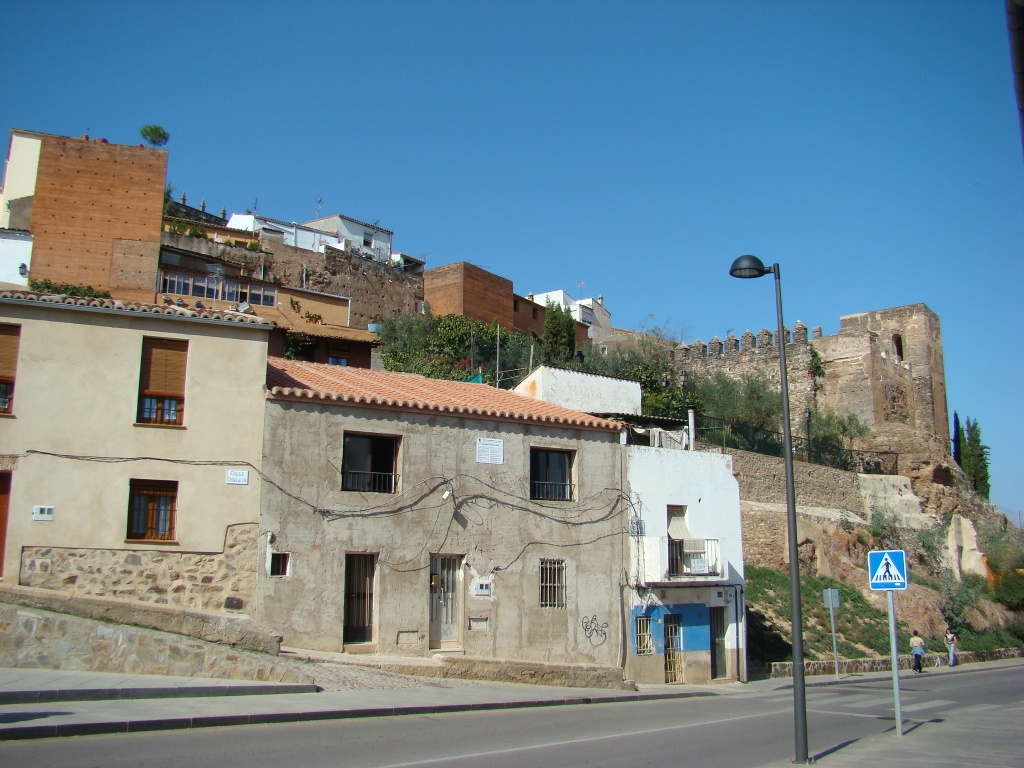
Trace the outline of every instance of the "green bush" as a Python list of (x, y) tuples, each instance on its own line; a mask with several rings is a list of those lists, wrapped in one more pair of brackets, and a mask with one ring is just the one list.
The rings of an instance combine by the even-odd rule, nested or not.
[(1024, 574), (1015, 571), (1002, 577), (996, 584), (993, 596), (996, 601), (1015, 611), (1024, 611)]

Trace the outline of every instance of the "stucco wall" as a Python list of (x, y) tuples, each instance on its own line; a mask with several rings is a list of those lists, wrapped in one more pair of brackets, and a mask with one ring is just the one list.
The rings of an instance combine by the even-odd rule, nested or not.
[[(0, 442), (5, 453), (20, 455), (12, 475), (4, 577), (21, 580), (22, 547), (105, 551), (121, 552), (222, 553), (229, 527), (258, 522), (267, 330), (248, 325), (203, 321), (122, 311), (7, 301), (0, 304), (0, 322), (21, 325), (14, 414), (0, 420)], [(142, 339), (147, 335), (188, 340), (183, 428), (136, 425)], [(126, 542), (129, 484), (131, 478), (179, 481), (174, 542)], [(249, 470), (248, 485), (226, 484), (228, 468)], [(53, 522), (32, 520), (33, 505), (53, 506)]]
[[(286, 493), (267, 486), (264, 495), (261, 547), (290, 553), (290, 573), (278, 578), (260, 570), (260, 622), (285, 636), (285, 644), (319, 650), (338, 650), (342, 645), (345, 553), (377, 554), (373, 640), (379, 653), (418, 656), (428, 652), (430, 592), (429, 567), (432, 552), (462, 556), (460, 643), (468, 656), (607, 665), (618, 665), (621, 633), (617, 589), (624, 563), (618, 435), (614, 432), (560, 429), (510, 422), (475, 420), (317, 403), (268, 400), (264, 460)], [(401, 436), (398, 494), (365, 494), (339, 491), (343, 436), (346, 431)], [(575, 479), (578, 501), (543, 503), (529, 500), (530, 446), (575, 450)], [(539, 608), (539, 558), (565, 558), (566, 608)], [(503, 440), (503, 464), (477, 463), (477, 438)], [(493, 583), (492, 597), (473, 597), (473, 583), (482, 579)]]

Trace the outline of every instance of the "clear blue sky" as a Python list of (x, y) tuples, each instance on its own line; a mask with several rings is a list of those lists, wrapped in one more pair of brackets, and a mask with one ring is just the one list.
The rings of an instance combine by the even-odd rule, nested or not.
[(0, 126), (137, 143), (139, 126), (156, 122), (171, 131), (169, 181), (192, 202), (239, 212), (254, 206), (271, 217), (299, 221), (336, 211), (392, 229), (397, 250), (427, 257), (429, 267), (465, 259), (511, 279), (519, 293), (563, 289), (577, 296), (603, 294), (620, 328), (667, 323), (686, 341), (775, 325), (771, 282), (729, 279), (730, 261), (748, 251), (782, 266), (786, 318), (836, 333), (840, 315), (924, 301), (942, 318), (950, 412), (978, 419), (992, 454), (992, 498), (1015, 519), (1024, 506), (1024, 445), (1021, 278), (1007, 269), (1022, 262), (1024, 171), (1003, 0), (888, 2), (338, 2), (248, 3), (0, 2), (0, 44), (5, 64)]

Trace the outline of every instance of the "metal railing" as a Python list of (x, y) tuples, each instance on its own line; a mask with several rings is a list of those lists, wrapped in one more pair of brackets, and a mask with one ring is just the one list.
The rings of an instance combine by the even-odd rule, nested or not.
[(394, 493), (397, 482), (398, 475), (393, 473), (343, 470), (343, 477), (342, 490), (351, 491), (385, 493)]
[[(865, 474), (892, 475), (898, 474), (898, 453), (886, 451), (862, 451), (845, 448), (829, 438), (815, 439), (812, 434), (811, 439), (793, 436), (792, 440), (794, 460)], [(782, 434), (697, 413), (696, 435), (697, 441), (726, 448), (733, 448), (781, 458), (784, 454), (784, 438)]]
[(530, 498), (534, 500), (555, 501), (571, 501), (574, 497), (574, 487), (571, 483), (557, 482), (550, 482), (532, 481)]
[(720, 548), (718, 539), (673, 539), (669, 538), (669, 559), (668, 578), (675, 578), (691, 576), (721, 576)]

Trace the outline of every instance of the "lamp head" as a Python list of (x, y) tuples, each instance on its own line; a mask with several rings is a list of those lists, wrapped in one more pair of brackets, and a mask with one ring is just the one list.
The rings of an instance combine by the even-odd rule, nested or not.
[(743, 255), (735, 260), (730, 268), (730, 275), (737, 278), (755, 278), (763, 276), (772, 272), (772, 268), (766, 268), (761, 260), (755, 256), (751, 255)]

